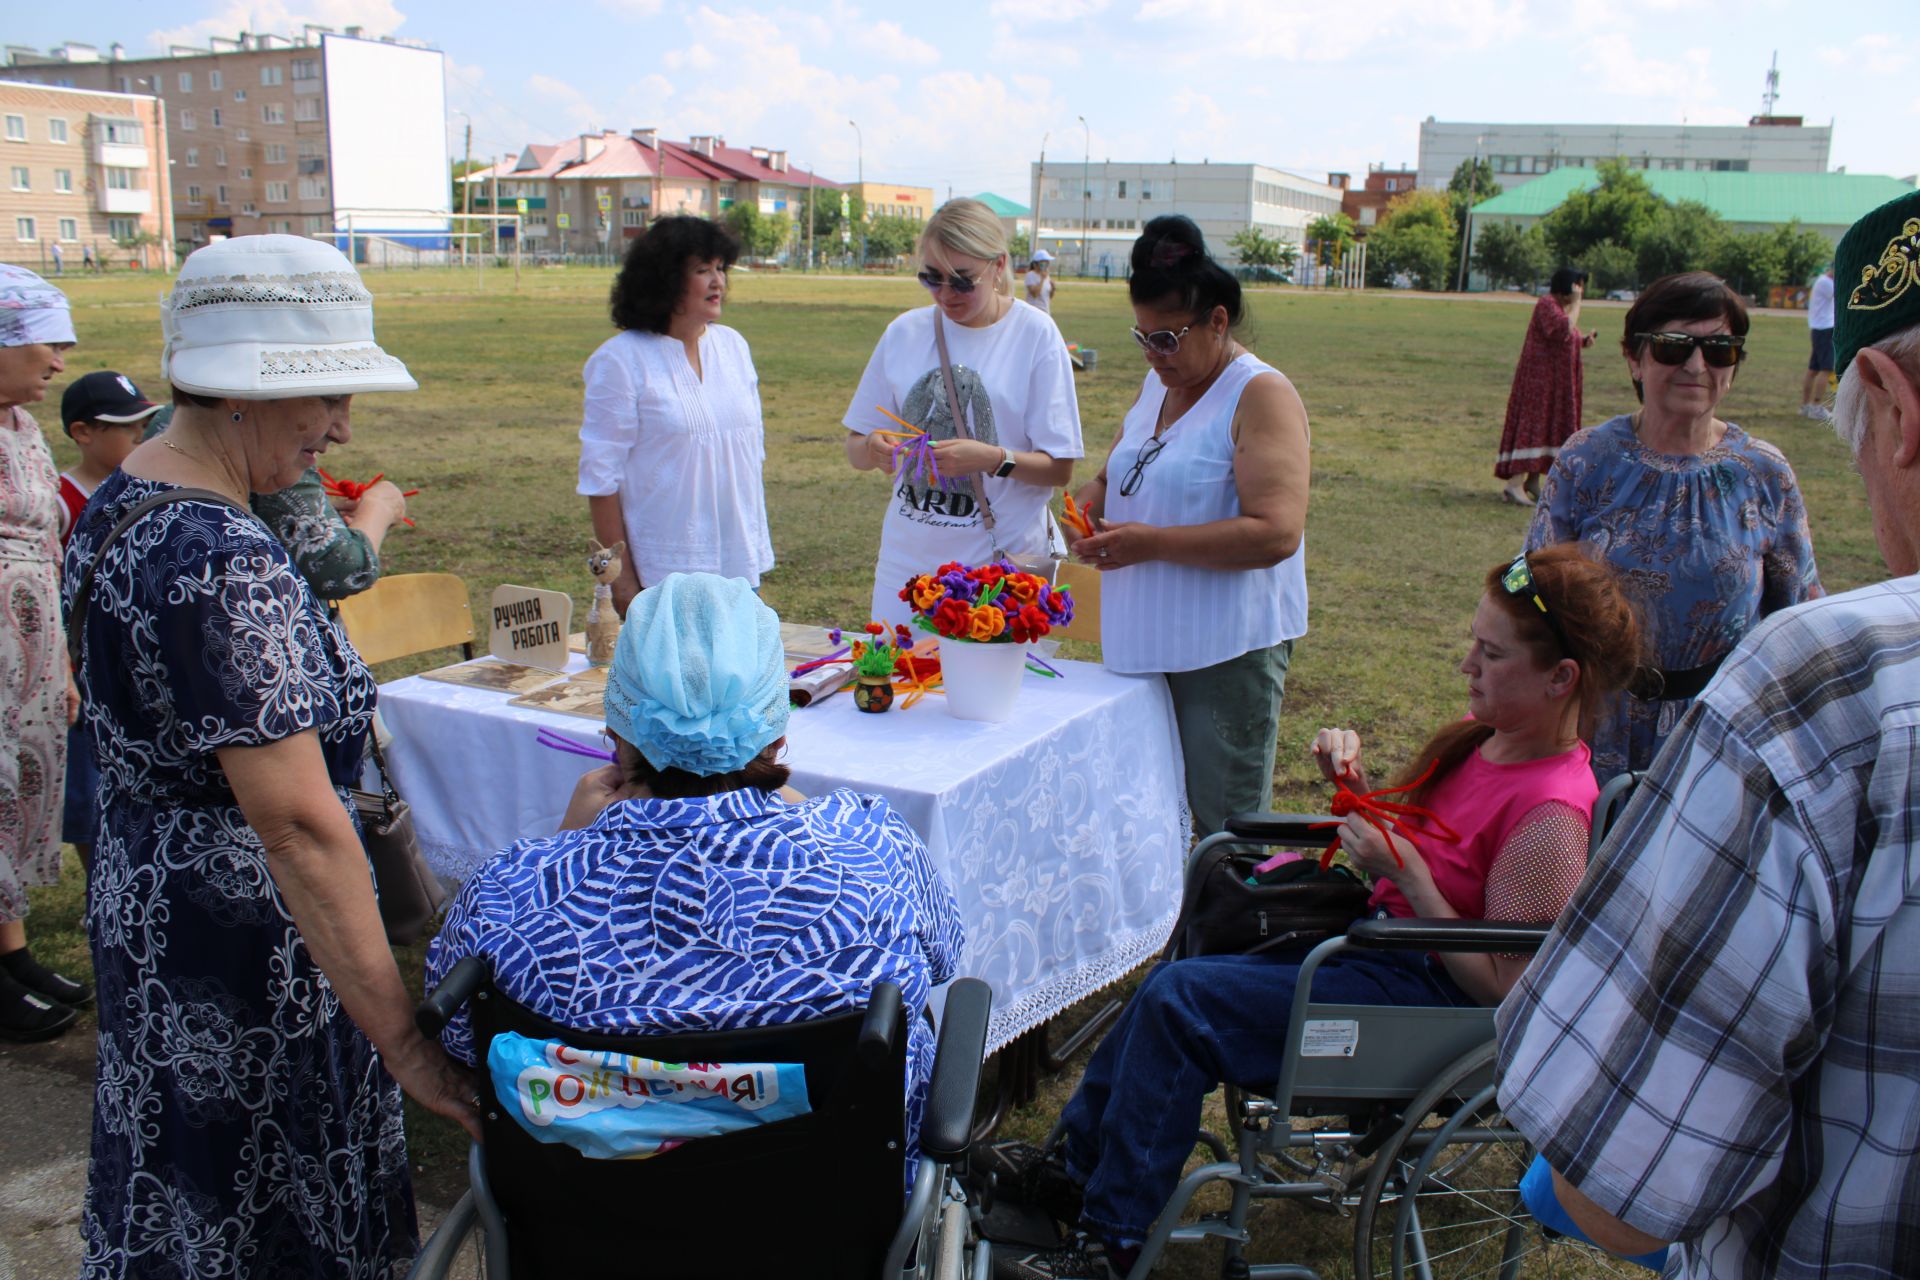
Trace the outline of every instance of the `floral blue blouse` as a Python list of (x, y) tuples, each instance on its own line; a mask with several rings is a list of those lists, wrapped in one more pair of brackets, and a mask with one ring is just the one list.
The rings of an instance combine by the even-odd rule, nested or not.
[[(908, 1010), (924, 1008), (933, 986), (953, 978), (964, 935), (952, 894), (919, 837), (881, 798), (839, 790), (792, 807), (758, 790), (742, 789), (703, 798), (629, 800), (610, 805), (586, 828), (519, 842), (494, 857), (464, 884), (428, 954), (425, 983), (430, 990), (466, 954), (487, 956), (497, 988), (521, 1005), (564, 1026), (609, 1032), (717, 1030), (788, 1022), (861, 1008), (881, 980), (899, 984)], [(936, 1048), (932, 1029), (916, 1015), (909, 1030), (909, 1161)], [(450, 1054), (470, 1063), (482, 1056), (463, 1008), (442, 1035)]]
[[(1571, 436), (1546, 479), (1526, 540), (1527, 550), (1577, 539), (1622, 571), (1642, 611), (1653, 664), (1670, 673), (1716, 663), (1761, 619), (1780, 609), (1822, 595), (1803, 501), (1792, 469), (1780, 451), (1729, 422), (1722, 442), (1697, 457), (1659, 454), (1641, 444), (1629, 416), (1622, 415)], [(1642, 700), (1621, 692), (1609, 700), (1591, 741), (1596, 775), (1602, 782), (1623, 771), (1645, 769), (1691, 699)]]

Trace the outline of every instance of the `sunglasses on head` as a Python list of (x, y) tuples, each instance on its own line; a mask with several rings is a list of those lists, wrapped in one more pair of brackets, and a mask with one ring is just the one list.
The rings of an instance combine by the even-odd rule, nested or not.
[(933, 270), (922, 270), (917, 273), (917, 280), (930, 291), (937, 291), (944, 286), (962, 295), (971, 294), (979, 285), (979, 280), (960, 274), (943, 275)]
[(1145, 334), (1135, 326), (1129, 330), (1142, 349), (1150, 353), (1164, 357), (1170, 357), (1178, 353), (1181, 339), (1193, 328), (1189, 325), (1176, 332), (1171, 330), (1160, 330)]
[(1521, 553), (1511, 564), (1502, 576), (1501, 585), (1507, 594), (1530, 600), (1540, 612), (1564, 652), (1571, 654), (1571, 647), (1559, 622), (1539, 593), (1534, 581), (1525, 553)]
[(1713, 368), (1728, 368), (1736, 366), (1743, 358), (1744, 336), (1728, 334), (1697, 335), (1680, 332), (1646, 332), (1633, 335), (1635, 344), (1653, 357), (1661, 365), (1678, 366), (1686, 363), (1695, 349), (1699, 350), (1706, 365)]

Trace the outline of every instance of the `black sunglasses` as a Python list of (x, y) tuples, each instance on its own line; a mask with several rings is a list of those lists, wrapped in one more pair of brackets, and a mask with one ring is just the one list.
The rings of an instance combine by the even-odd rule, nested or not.
[(1697, 335), (1680, 332), (1644, 332), (1633, 335), (1635, 344), (1651, 354), (1655, 361), (1665, 366), (1678, 366), (1686, 363), (1695, 349), (1699, 350), (1706, 365), (1713, 368), (1728, 368), (1736, 366), (1744, 357), (1744, 336), (1727, 334)]
[(1565, 653), (1571, 655), (1572, 651), (1565, 632), (1537, 589), (1525, 553), (1521, 553), (1511, 564), (1501, 578), (1502, 587), (1509, 595), (1520, 596), (1530, 600), (1538, 609)]
[(1123, 496), (1132, 496), (1141, 484), (1145, 467), (1157, 458), (1165, 445), (1165, 437), (1155, 435), (1139, 452), (1132, 466), (1123, 478), (1118, 492)]
[(971, 294), (979, 285), (979, 280), (959, 274), (946, 275), (930, 270), (922, 270), (917, 273), (917, 280), (930, 291), (936, 291), (945, 286), (962, 295)]
[(1170, 357), (1177, 354), (1182, 338), (1193, 328), (1189, 324), (1177, 332), (1169, 330), (1161, 330), (1148, 333), (1144, 333), (1136, 327), (1130, 329), (1131, 334), (1143, 350), (1164, 357)]

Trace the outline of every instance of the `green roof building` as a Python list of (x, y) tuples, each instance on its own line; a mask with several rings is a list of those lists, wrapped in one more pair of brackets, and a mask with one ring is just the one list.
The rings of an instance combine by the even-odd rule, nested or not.
[[(1915, 190), (1910, 182), (1887, 176), (1838, 173), (1781, 173), (1645, 170), (1637, 171), (1656, 195), (1671, 202), (1692, 201), (1705, 205), (1738, 231), (1764, 230), (1798, 219), (1802, 225), (1836, 243), (1853, 222), (1883, 203)], [(1595, 168), (1561, 167), (1478, 204), (1469, 211), (1469, 239), (1478, 227), (1489, 221), (1529, 226), (1553, 211), (1575, 191), (1597, 189), (1600, 179)]]

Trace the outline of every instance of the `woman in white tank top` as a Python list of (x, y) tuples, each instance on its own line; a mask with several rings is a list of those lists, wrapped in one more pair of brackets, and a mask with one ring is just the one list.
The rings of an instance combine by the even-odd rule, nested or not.
[(1096, 533), (1072, 545), (1075, 556), (1101, 570), (1103, 661), (1116, 672), (1165, 674), (1180, 728), (1189, 803), (1201, 834), (1220, 830), (1231, 812), (1269, 808), (1280, 709), (1293, 640), (1307, 632), (1304, 529), (1309, 489), (1309, 435), (1305, 408), (1290, 381), (1241, 347), (1232, 334), (1244, 314), (1239, 283), (1207, 254), (1200, 231), (1189, 219), (1175, 215), (1154, 219), (1134, 246), (1130, 292), (1139, 340), (1151, 370), (1104, 468), (1076, 496), (1096, 522)]

